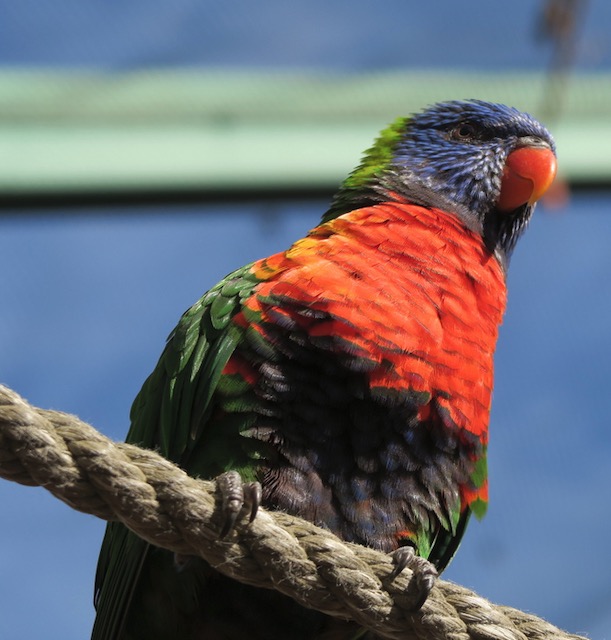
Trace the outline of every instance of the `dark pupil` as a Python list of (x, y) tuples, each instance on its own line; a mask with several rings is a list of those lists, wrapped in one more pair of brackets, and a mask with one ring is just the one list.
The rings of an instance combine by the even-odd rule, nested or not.
[(459, 128), (457, 132), (458, 136), (462, 138), (468, 138), (473, 136), (474, 132), (474, 128), (472, 125), (468, 124), (464, 124), (459, 127)]

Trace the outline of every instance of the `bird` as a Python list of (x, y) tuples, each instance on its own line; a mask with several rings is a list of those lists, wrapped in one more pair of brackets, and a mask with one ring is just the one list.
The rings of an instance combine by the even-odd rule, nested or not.
[[(284, 251), (239, 268), (220, 281), (185, 312), (170, 335), (158, 363), (133, 402), (128, 442), (154, 449), (197, 478), (217, 478), (226, 498), (239, 497), (237, 511), (228, 508), (221, 537), (228, 534), (244, 507), (254, 518), (258, 505), (302, 517), (349, 541), (396, 555), (399, 569), (418, 558), (427, 563), (429, 577), (444, 569), (455, 554), (471, 516), (483, 517), (488, 501), (487, 454), (495, 346), (506, 303), (506, 273), (513, 249), (531, 219), (535, 206), (554, 180), (557, 165), (555, 143), (549, 131), (531, 115), (509, 106), (473, 99), (442, 102), (390, 123), (339, 188), (317, 226)], [(144, 542), (118, 522), (108, 524), (96, 572), (94, 640), (127, 639), (351, 639), (369, 637), (353, 622), (333, 619), (300, 606), (278, 593), (240, 584), (215, 572), (203, 559), (181, 557)]]

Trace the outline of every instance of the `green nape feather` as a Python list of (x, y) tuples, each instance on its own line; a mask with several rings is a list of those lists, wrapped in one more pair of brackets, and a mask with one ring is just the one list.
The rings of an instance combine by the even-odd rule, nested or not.
[(342, 186), (350, 188), (361, 188), (367, 185), (373, 177), (377, 175), (390, 164), (396, 145), (400, 140), (404, 132), (408, 118), (402, 117), (397, 119), (382, 131), (372, 146), (365, 153), (363, 159), (356, 169), (347, 177)]
[(354, 194), (360, 194), (361, 199), (369, 187), (391, 163), (396, 146), (403, 135), (410, 118), (399, 117), (379, 134), (373, 145), (366, 151), (361, 162), (353, 172), (344, 180), (329, 209), (322, 218), (323, 222), (327, 222), (346, 212), (355, 209)]

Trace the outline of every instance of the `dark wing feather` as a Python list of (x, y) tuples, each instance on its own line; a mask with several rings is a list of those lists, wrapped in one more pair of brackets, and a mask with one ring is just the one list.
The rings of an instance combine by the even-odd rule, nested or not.
[(434, 564), (440, 573), (446, 568), (457, 551), (463, 537), (466, 527), (471, 515), (471, 511), (468, 508), (463, 511), (453, 533), (441, 527), (433, 542), (428, 560)]
[[(143, 447), (158, 450), (161, 454), (184, 467), (193, 475), (207, 475), (207, 469), (189, 468), (188, 460), (192, 448), (200, 442), (211, 407), (211, 402), (222, 371), (241, 338), (241, 331), (229, 322), (240, 309), (242, 300), (251, 294), (258, 281), (250, 272), (250, 264), (231, 274), (213, 288), (185, 313), (171, 335), (155, 369), (146, 381), (131, 407), (131, 427), (126, 441)], [(119, 523), (109, 523), (102, 545), (95, 580), (95, 602), (97, 613), (92, 640), (114, 640), (121, 632), (149, 545)]]

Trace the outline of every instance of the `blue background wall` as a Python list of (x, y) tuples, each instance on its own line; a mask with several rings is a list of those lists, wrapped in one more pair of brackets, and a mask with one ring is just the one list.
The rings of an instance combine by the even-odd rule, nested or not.
[[(607, 539), (610, 528), (611, 438), (608, 422), (608, 381), (611, 377), (611, 310), (610, 195), (579, 193), (561, 210), (539, 209), (510, 266), (509, 305), (498, 348), (490, 454), (491, 506), (483, 523), (474, 522), (447, 577), (470, 587), (492, 600), (531, 611), (570, 631), (586, 632), (594, 639), (611, 638), (611, 579)], [(129, 404), (157, 360), (167, 336), (183, 310), (226, 273), (244, 263), (285, 247), (317, 222), (326, 202), (304, 204), (94, 209), (47, 214), (16, 212), (0, 218), (0, 379), (37, 405), (76, 413), (112, 437), (122, 439), (127, 431)], [(118, 71), (138, 67), (198, 65), (336, 69), (357, 72), (379, 68), (416, 67), (527, 69), (545, 67), (550, 51), (534, 37), (538, 4), (523, 0), (511, 4), (439, 2), (435, 6), (401, 2), (311, 2), (294, 10), (283, 2), (250, 3), (234, 1), (220, 9), (198, 2), (52, 2), (0, 2), (0, 65), (17, 66), (87, 67)], [(67, 508), (43, 491), (0, 482), (0, 638), (84, 638), (93, 620), (92, 589), (97, 554), (104, 524)], [(611, 4), (591, 1), (578, 51), (577, 67), (582, 70), (609, 70)]]

